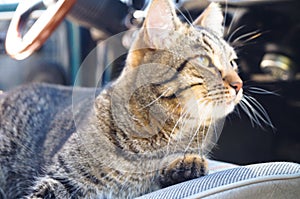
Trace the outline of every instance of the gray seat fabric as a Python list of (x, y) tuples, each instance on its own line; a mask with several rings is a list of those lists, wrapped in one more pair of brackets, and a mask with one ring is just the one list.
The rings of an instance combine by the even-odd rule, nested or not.
[(216, 170), (206, 176), (162, 189), (152, 193), (139, 197), (139, 199), (160, 199), (203, 198), (269, 198), (300, 198), (300, 164), (287, 162), (276, 162), (256, 164), (245, 166), (239, 166), (228, 164), (223, 165), (219, 162), (212, 162), (213, 165)]

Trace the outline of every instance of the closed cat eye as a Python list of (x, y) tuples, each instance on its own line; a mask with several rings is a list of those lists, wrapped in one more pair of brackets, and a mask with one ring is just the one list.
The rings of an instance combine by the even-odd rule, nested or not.
[(210, 61), (209, 57), (205, 56), (200, 56), (198, 60), (199, 60), (201, 66), (203, 67), (207, 67), (211, 66), (211, 59)]

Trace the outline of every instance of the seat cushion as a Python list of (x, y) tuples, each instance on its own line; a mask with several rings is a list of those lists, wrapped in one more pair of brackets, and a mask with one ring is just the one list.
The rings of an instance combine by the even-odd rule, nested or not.
[(138, 198), (141, 199), (160, 199), (164, 198), (168, 199), (183, 198), (261, 198), (298, 198), (300, 195), (300, 164), (287, 162), (276, 162), (255, 164), (246, 166), (240, 166), (212, 161), (208, 164), (212, 167), (212, 172), (206, 176), (171, 186), (148, 194)]

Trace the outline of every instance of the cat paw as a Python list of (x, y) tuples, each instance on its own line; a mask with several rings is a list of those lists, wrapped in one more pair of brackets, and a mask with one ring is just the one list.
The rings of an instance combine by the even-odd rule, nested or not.
[(65, 191), (65, 189), (62, 184), (57, 181), (53, 179), (49, 178), (45, 177), (47, 178), (43, 178), (32, 188), (32, 192), (28, 197), (27, 195), (26, 199), (55, 199), (62, 198), (62, 195), (67, 198), (68, 194)]
[(165, 187), (196, 178), (206, 175), (208, 169), (207, 162), (205, 158), (198, 155), (192, 154), (188, 154), (183, 157), (179, 157), (171, 162), (160, 170), (159, 181), (161, 187)]

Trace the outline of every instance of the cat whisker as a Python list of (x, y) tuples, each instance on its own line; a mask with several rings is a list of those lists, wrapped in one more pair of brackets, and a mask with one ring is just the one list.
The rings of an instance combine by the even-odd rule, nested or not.
[(247, 91), (251, 93), (258, 94), (270, 95), (281, 96), (277, 93), (272, 91), (270, 91), (257, 87), (249, 87), (247, 88), (246, 86)]
[[(212, 116), (211, 118), (214, 129), (214, 131), (216, 138), (220, 135), (217, 134), (218, 132), (216, 125), (216, 122), (214, 118)], [(213, 105), (216, 106), (217, 106), (217, 102)]]
[[(177, 127), (180, 129), (183, 127), (178, 127), (181, 121), (183, 121), (183, 118), (187, 116), (186, 115), (189, 113), (186, 111), (184, 111), (182, 110), (179, 118), (175, 124), (170, 134), (169, 139), (167, 145), (167, 154), (170, 154), (170, 150), (169, 152), (171, 142), (172, 140), (172, 136), (174, 133)], [(181, 104), (176, 105), (178, 106)]]
[(193, 20), (192, 16), (191, 15), (189, 10), (184, 7), (183, 7), (186, 12), (187, 12), (189, 19), (190, 24), (193, 26), (192, 22)]
[[(208, 132), (210, 128), (211, 124), (212, 121), (210, 119), (210, 122), (208, 126), (208, 129), (204, 128), (203, 127), (202, 132), (199, 132), (198, 135), (199, 139), (197, 140), (201, 139), (200, 142), (199, 144), (198, 142), (198, 154), (201, 156), (203, 156), (203, 154), (206, 142), (205, 144), (205, 140)], [(206, 136), (205, 135), (206, 133)]]
[(228, 38), (227, 41), (229, 43), (233, 43), (231, 41), (234, 36), (238, 33), (238, 31), (242, 30), (245, 26), (246, 25), (243, 25), (239, 27), (234, 30)]
[[(204, 128), (203, 131), (202, 140), (202, 144), (199, 155), (201, 156), (205, 155), (204, 153), (208, 151), (209, 151), (207, 147), (209, 145), (214, 145), (213, 140), (212, 141), (211, 137), (214, 137), (209, 134), (214, 134), (214, 135), (217, 140), (218, 137), (216, 125), (216, 123), (214, 119), (213, 115), (211, 115), (209, 121), (208, 128)], [(217, 104), (217, 102), (216, 102), (212, 104), (212, 109), (214, 110)]]
[[(185, 115), (182, 120), (182, 124), (180, 128), (179, 135), (180, 140), (179, 141), (181, 142), (182, 137), (186, 137), (185, 136), (184, 134), (187, 129), (187, 128), (191, 128), (187, 125), (189, 125), (190, 120), (192, 116), (191, 115), (191, 111), (190, 109), (193, 109), (196, 107), (196, 104), (191, 104), (193, 105), (188, 108), (191, 108), (187, 110), (186, 111)], [(176, 146), (177, 148), (177, 143)], [(178, 144), (178, 141), (177, 142)]]
[(253, 124), (257, 124), (260, 122), (258, 121), (253, 121), (257, 119), (253, 117), (248, 108), (246, 104), (245, 105), (243, 100), (244, 99), (242, 99), (239, 104), (239, 105), (250, 119), (251, 125), (254, 126), (256, 126)]
[[(202, 135), (205, 135), (206, 128), (203, 128), (201, 132), (197, 132), (197, 140), (198, 150), (198, 154), (201, 156), (203, 156), (203, 150), (204, 140), (204, 136)], [(192, 139), (191, 142), (193, 141)]]
[[(258, 101), (252, 97), (244, 95), (244, 96), (242, 99), (240, 104), (243, 109), (250, 119), (253, 127), (254, 125), (254, 123), (263, 128), (261, 121), (265, 123), (267, 125), (274, 129), (274, 127), (266, 111)], [(258, 111), (256, 110), (257, 108), (258, 110)]]
[(227, 0), (225, 2), (225, 8), (224, 12), (225, 12), (224, 16), (223, 25), (223, 37), (225, 34), (225, 27), (227, 18), (228, 8), (228, 4)]
[(237, 15), (236, 14), (238, 10), (236, 9), (233, 14), (232, 19), (228, 27), (228, 29), (226, 34), (227, 36), (230, 32), (235, 21)]
[[(210, 151), (211, 150), (207, 148), (208, 146), (215, 145), (219, 136), (218, 133), (216, 125), (216, 122), (213, 116), (211, 114), (210, 121), (210, 122), (207, 129), (204, 130), (206, 130), (206, 134), (207, 135), (203, 134), (202, 146), (200, 150), (201, 153), (200, 154), (199, 152), (200, 156), (204, 153), (208, 151)], [(215, 107), (217, 104), (216, 102), (211, 106)], [(214, 135), (211, 135), (212, 134)]]
[(264, 33), (258, 32), (259, 33), (255, 34), (249, 38), (243, 41), (244, 43), (248, 43), (248, 42), (258, 38), (259, 37)]
[(176, 9), (184, 18), (191, 27), (194, 27), (192, 23), (183, 13), (176, 5)]
[[(182, 119), (182, 117), (186, 114), (188, 113), (184, 112), (186, 113), (181, 112), (179, 119), (178, 119), (173, 128), (169, 136), (167, 146), (167, 154), (169, 154), (169, 149), (172, 136), (174, 133), (179, 124)], [(179, 102), (178, 104), (175, 108), (175, 109), (180, 106)]]
[[(261, 34), (257, 29), (256, 31), (248, 32), (250, 33), (246, 33), (242, 35), (241, 35), (234, 40), (233, 39), (232, 45), (234, 45), (238, 42), (245, 38), (250, 37), (250, 38), (258, 34), (258, 32), (261, 36)], [(242, 42), (245, 43), (245, 42), (246, 41)]]
[[(185, 129), (186, 122), (189, 118), (186, 117), (189, 115), (189, 111), (184, 109), (183, 109), (180, 116), (175, 125), (170, 135), (169, 140), (167, 147), (167, 152), (169, 155), (169, 148), (171, 141), (171, 136), (175, 131), (175, 130), (179, 125), (181, 122), (181, 126), (179, 128), (178, 136), (181, 138), (183, 131), (184, 127)], [(176, 150), (177, 145), (178, 147), (178, 142), (176, 142), (175, 149)]]
[[(244, 47), (244, 46), (256, 43), (257, 42), (249, 42), (256, 39), (261, 36), (267, 32), (269, 31), (264, 31), (262, 32), (258, 30), (255, 31), (253, 31), (242, 35), (235, 39), (235, 40), (230, 44), (236, 48), (239, 47)], [(248, 39), (246, 39), (242, 41), (242, 39), (243, 39), (246, 38)], [(247, 38), (248, 36), (249, 38)], [(241, 41), (243, 42), (240, 42)]]
[(202, 149), (201, 151), (202, 147), (201, 145), (203, 142), (202, 143), (203, 140), (199, 133), (197, 135), (197, 142), (198, 150), (198, 154), (201, 155), (202, 151), (201, 153)]
[[(204, 126), (204, 122), (206, 121), (207, 116), (209, 112), (209, 110), (207, 109), (205, 109), (206, 102), (205, 104), (204, 102), (203, 107), (204, 110), (199, 118), (199, 123), (193, 135), (190, 140), (190, 141), (184, 151), (185, 154), (194, 140), (196, 135), (198, 135), (199, 131), (201, 128), (202, 127)], [(205, 131), (205, 128), (204, 129)]]
[[(177, 127), (179, 123), (182, 118), (181, 118), (185, 113), (184, 114), (183, 110), (181, 110), (180, 116), (173, 128), (170, 134), (170, 137), (175, 131), (175, 130)], [(182, 104), (178, 103), (172, 112), (173, 114), (174, 112), (177, 108), (181, 106), (181, 105)]]
[[(190, 139), (190, 140), (184, 151), (184, 154), (186, 154), (188, 150), (190, 147), (190, 146), (194, 140), (196, 136), (197, 135), (199, 130), (200, 130), (201, 125), (199, 124), (195, 131)], [(193, 131), (194, 130), (194, 126), (192, 129), (189, 130)]]
[(140, 111), (152, 105), (165, 95), (170, 89), (171, 91), (171, 88), (168, 88), (168, 89), (161, 94), (161, 95), (151, 102), (144, 106), (137, 110), (139, 110)]
[(244, 95), (244, 96), (247, 100), (251, 101), (254, 106), (262, 113), (266, 120), (267, 124), (269, 124), (272, 128), (273, 126), (273, 125), (269, 116), (268, 115), (268, 114), (261, 104), (254, 98), (251, 96)]

